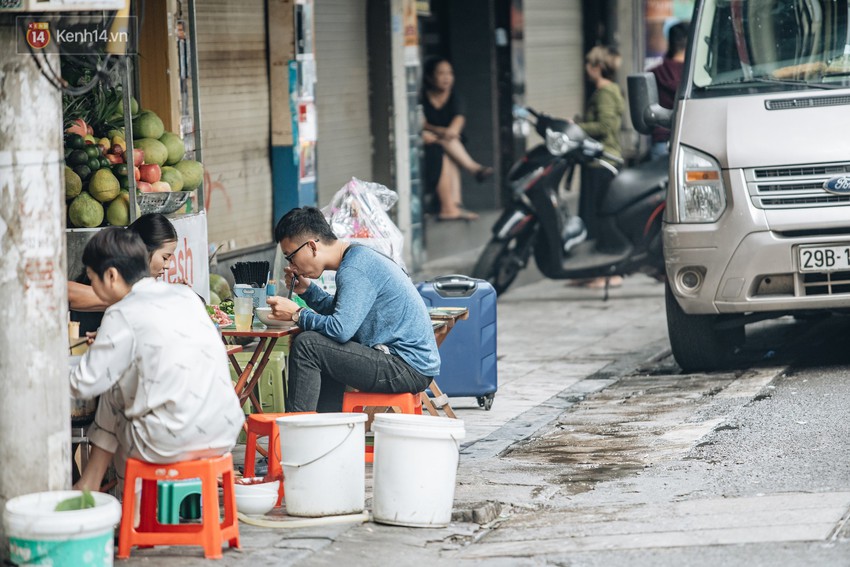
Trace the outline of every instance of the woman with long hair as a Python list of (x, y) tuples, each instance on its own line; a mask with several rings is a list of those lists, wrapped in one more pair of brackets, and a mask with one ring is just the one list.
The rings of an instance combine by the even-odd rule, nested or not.
[[(172, 257), (176, 248), (178, 239), (176, 230), (168, 218), (161, 214), (155, 213), (143, 215), (126, 228), (140, 236), (148, 251), (148, 258), (151, 277), (159, 278), (164, 276), (171, 262)], [(77, 281), (68, 281), (68, 293), (70, 309), (77, 312), (93, 312), (102, 313), (108, 306), (94, 293), (84, 273)], [(101, 317), (96, 317), (97, 321), (81, 321), (81, 332), (88, 330), (94, 331)], [(84, 330), (82, 323), (86, 323)]]
[(426, 60), (424, 65), (421, 98), (425, 119), (422, 136), (425, 147), (425, 178), (428, 189), (433, 188), (439, 200), (438, 220), (476, 220), (478, 215), (462, 208), (460, 168), (472, 173), (480, 183), (493, 174), (493, 168), (482, 165), (473, 159), (466, 150), (462, 133), (465, 123), (465, 108), (461, 99), (453, 92), (454, 78), (452, 66), (446, 58), (437, 57)]

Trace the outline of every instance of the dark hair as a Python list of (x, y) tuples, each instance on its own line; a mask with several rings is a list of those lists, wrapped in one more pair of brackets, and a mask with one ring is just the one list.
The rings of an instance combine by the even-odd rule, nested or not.
[(680, 22), (670, 27), (668, 31), (668, 46), (666, 54), (666, 58), (672, 58), (677, 53), (683, 51), (687, 48), (689, 28), (689, 22)]
[(142, 215), (131, 224), (127, 228), (140, 236), (146, 247), (149, 255), (167, 243), (178, 241), (178, 235), (173, 225), (163, 214), (155, 213)]
[(598, 45), (593, 47), (587, 54), (585, 58), (586, 62), (595, 67), (599, 68), (603, 78), (613, 80), (621, 62), (621, 57), (619, 52), (615, 47), (611, 46)]
[(275, 227), (274, 238), (278, 243), (285, 238), (292, 240), (298, 237), (318, 238), (325, 243), (329, 243), (338, 240), (321, 211), (314, 207), (293, 208), (283, 216)]
[(434, 86), (434, 78), (437, 66), (441, 63), (445, 62), (451, 64), (447, 58), (442, 56), (433, 56), (428, 58), (427, 58), (423, 64), (423, 68), (421, 92), (421, 97), (424, 98), (429, 90), (433, 90)]
[(101, 278), (108, 269), (114, 267), (121, 275), (127, 284), (132, 285), (143, 278), (150, 276), (150, 270), (147, 249), (141, 237), (133, 231), (112, 227), (98, 231), (87, 244), (83, 252), (82, 263)]

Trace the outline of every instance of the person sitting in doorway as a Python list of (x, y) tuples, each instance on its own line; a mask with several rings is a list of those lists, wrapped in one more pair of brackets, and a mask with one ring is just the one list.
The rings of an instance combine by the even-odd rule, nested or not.
[[(285, 282), (309, 305), (306, 310), (284, 296), (267, 298), (273, 318), (295, 322), (303, 331), (293, 338), (290, 354), (286, 408), (288, 412), (333, 412), (341, 410), (343, 395), (347, 386), (363, 391), (390, 393), (423, 392), (440, 369), (440, 359), (429, 315), (424, 302), (404, 271), (388, 257), (370, 248), (340, 240), (334, 234), (321, 212), (317, 208), (305, 207), (291, 210), (281, 218), (275, 229), (275, 238), (289, 263), (285, 271)], [(336, 293), (332, 296), (313, 283), (326, 270), (336, 270)]]
[(88, 463), (75, 489), (98, 490), (110, 462), (114, 460), (119, 483), (123, 483), (125, 460), (129, 457), (153, 463), (169, 463), (226, 454), (234, 447), (245, 418), (231, 381), (227, 357), (219, 335), (198, 296), (187, 286), (173, 286), (150, 278), (149, 250), (136, 232), (119, 228), (105, 228), (96, 234), (85, 247), (82, 258), (95, 293), (107, 306), (97, 337), (70, 377), (71, 393), (82, 400), (100, 396), (94, 422), (88, 432), (92, 448)]
[(470, 156), (465, 147), (462, 133), (465, 123), (465, 108), (461, 99), (453, 90), (454, 76), (450, 61), (441, 57), (427, 59), (424, 65), (421, 98), (425, 119), (422, 136), (425, 147), (425, 172), (427, 187), (434, 189), (439, 200), (438, 220), (476, 220), (478, 215), (463, 208), (460, 168), (472, 173), (480, 183), (493, 175), (493, 168), (481, 165)]

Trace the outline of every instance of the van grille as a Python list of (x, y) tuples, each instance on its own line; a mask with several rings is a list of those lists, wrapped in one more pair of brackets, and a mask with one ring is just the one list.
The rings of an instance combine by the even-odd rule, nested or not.
[(807, 296), (850, 294), (850, 272), (846, 271), (839, 272), (817, 273), (804, 273), (803, 294)]
[(844, 105), (850, 104), (850, 96), (822, 96), (818, 97), (812, 97), (768, 100), (764, 102), (767, 110), (783, 110)]
[(836, 195), (823, 190), (823, 183), (836, 175), (850, 174), (850, 162), (796, 165), (786, 167), (764, 168), (756, 168), (744, 170), (748, 191), (755, 206), (764, 209), (807, 208), (829, 206), (850, 206), (850, 195)]
[(828, 175), (830, 176), (850, 172), (850, 164), (833, 164), (829, 165), (798, 166), (783, 168), (763, 168), (755, 169), (755, 177), (758, 179), (776, 177), (785, 178), (818, 175)]

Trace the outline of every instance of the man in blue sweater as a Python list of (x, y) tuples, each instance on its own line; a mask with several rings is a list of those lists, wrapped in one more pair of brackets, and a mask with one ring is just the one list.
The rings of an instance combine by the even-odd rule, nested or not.
[[(327, 412), (340, 411), (346, 385), (362, 391), (394, 393), (424, 391), (440, 368), (440, 358), (426, 306), (404, 271), (389, 258), (367, 247), (337, 239), (320, 210), (310, 207), (292, 209), (277, 224), (274, 235), (290, 265), (285, 269), (287, 286), (295, 285), (294, 290), (311, 308), (303, 309), (285, 297), (268, 298), (274, 318), (294, 321), (303, 331), (294, 338), (290, 353), (287, 406), (289, 412), (312, 411)], [(332, 296), (311, 282), (326, 270), (336, 270), (336, 294)]]

